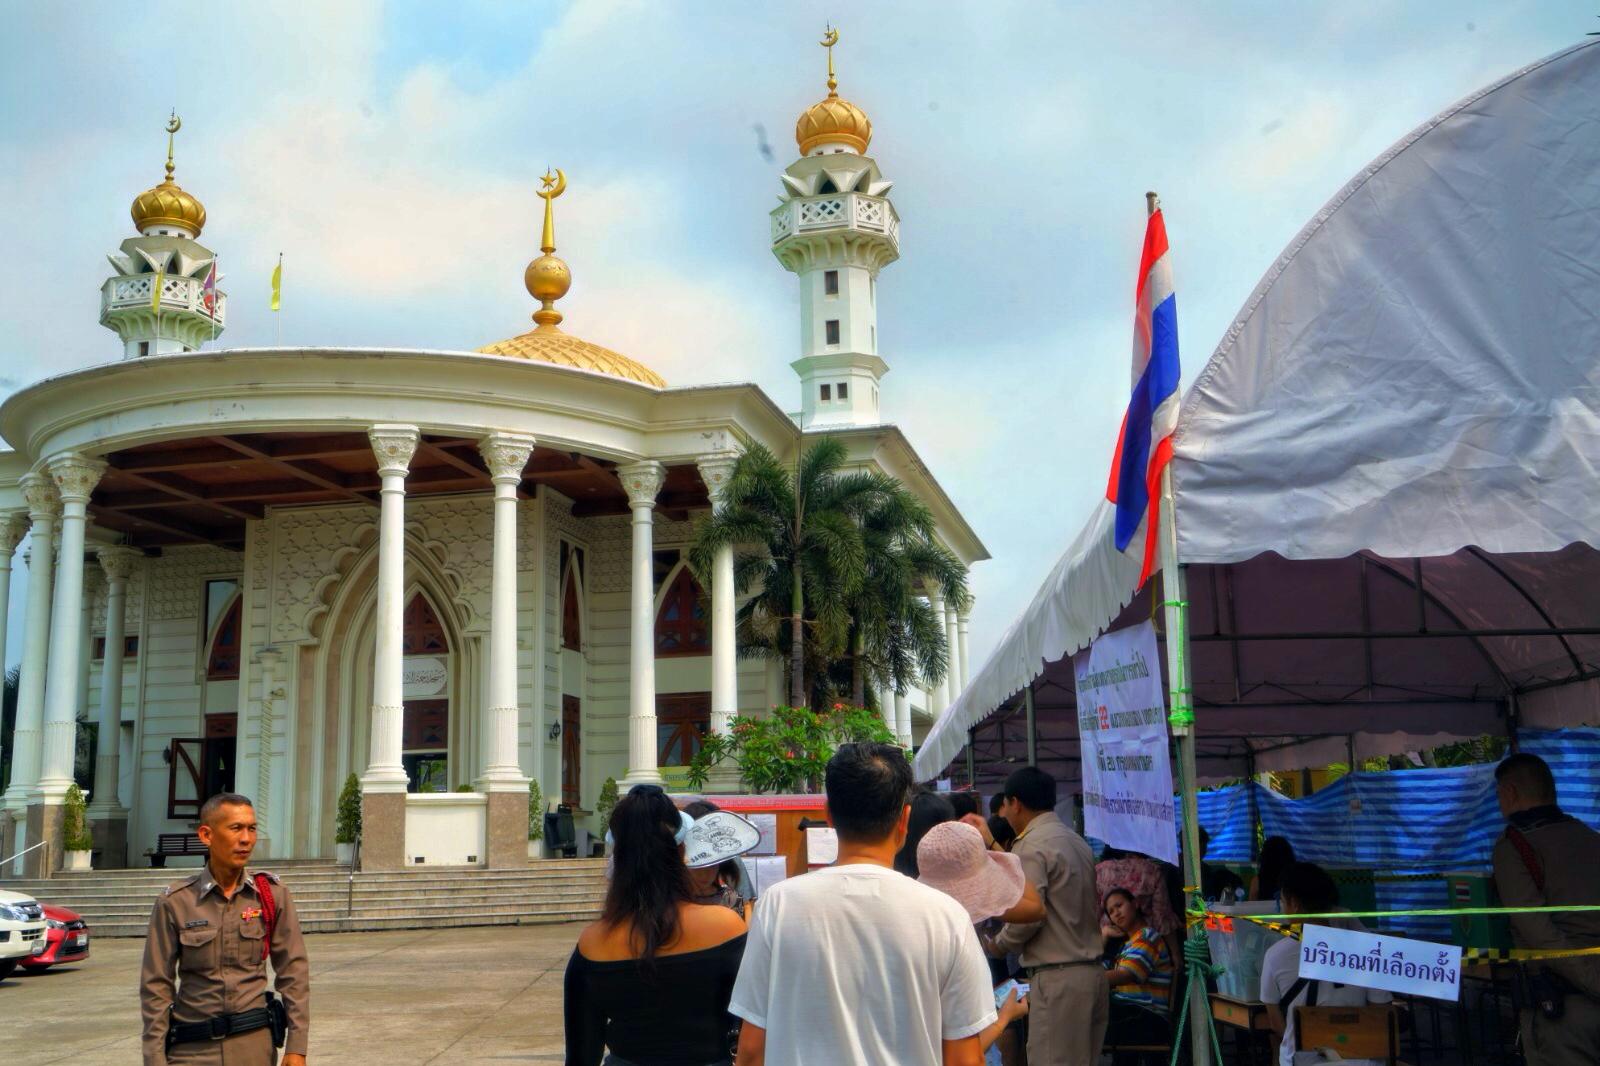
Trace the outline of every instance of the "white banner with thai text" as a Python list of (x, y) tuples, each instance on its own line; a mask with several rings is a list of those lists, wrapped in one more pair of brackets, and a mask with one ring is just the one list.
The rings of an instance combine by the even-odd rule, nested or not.
[(1453, 1001), (1459, 1000), (1461, 947), (1309, 924), (1303, 927), (1298, 976)]
[(1153, 624), (1146, 623), (1104, 634), (1074, 658), (1081, 751), (1085, 832), (1109, 844), (1176, 864), (1178, 856), (1166, 711)]

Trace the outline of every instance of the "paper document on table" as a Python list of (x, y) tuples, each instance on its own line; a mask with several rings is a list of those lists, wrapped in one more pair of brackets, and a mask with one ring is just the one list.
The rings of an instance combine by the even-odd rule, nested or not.
[(837, 860), (838, 842), (835, 830), (830, 826), (823, 827), (810, 827), (806, 829), (807, 861), (810, 866), (831, 865)]

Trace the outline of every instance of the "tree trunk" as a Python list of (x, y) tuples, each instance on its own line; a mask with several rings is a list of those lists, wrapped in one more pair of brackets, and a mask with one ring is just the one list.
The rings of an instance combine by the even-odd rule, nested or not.
[(792, 707), (802, 707), (807, 705), (806, 689), (803, 664), (804, 620), (804, 598), (801, 567), (797, 564), (793, 568), (793, 579), (791, 629), (791, 662), (790, 697)]
[(852, 651), (852, 698), (854, 707), (866, 707), (865, 684), (865, 675), (863, 659), (864, 655), (864, 637), (858, 628), (854, 637)]

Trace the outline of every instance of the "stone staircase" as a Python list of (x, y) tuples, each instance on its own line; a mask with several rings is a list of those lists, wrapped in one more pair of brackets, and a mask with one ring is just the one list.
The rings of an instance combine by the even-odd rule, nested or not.
[[(503, 870), (437, 867), (391, 872), (357, 872), (352, 883), (348, 866), (317, 860), (279, 860), (263, 863), (291, 888), (304, 932), (325, 932), (470, 926), (540, 924), (591, 920), (598, 916), (606, 888), (603, 859), (552, 859), (530, 861), (525, 869)], [(144, 937), (154, 901), (169, 884), (192, 875), (194, 867), (181, 868), (94, 871), (85, 873), (60, 873), (47, 880), (0, 879), (0, 888), (27, 893), (43, 902), (64, 907), (82, 914), (95, 937)]]

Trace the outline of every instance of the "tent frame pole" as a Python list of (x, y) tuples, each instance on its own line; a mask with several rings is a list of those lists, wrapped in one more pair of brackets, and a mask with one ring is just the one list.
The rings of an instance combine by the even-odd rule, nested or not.
[[(1165, 466), (1161, 476), (1159, 554), (1162, 575), (1168, 673), (1170, 720), (1177, 749), (1183, 828), (1183, 867), (1189, 907), (1204, 906), (1201, 890), (1201, 865), (1199, 851), (1193, 699), (1188, 669), (1189, 651), (1187, 576), (1178, 556), (1171, 464)], [(1188, 992), (1189, 1030), (1193, 1066), (1212, 1066), (1210, 1003), (1203, 987)]]
[(1032, 767), (1037, 767), (1038, 743), (1033, 685), (1031, 681), (1024, 690), (1024, 697), (1026, 732), (1026, 752), (1027, 766)]

